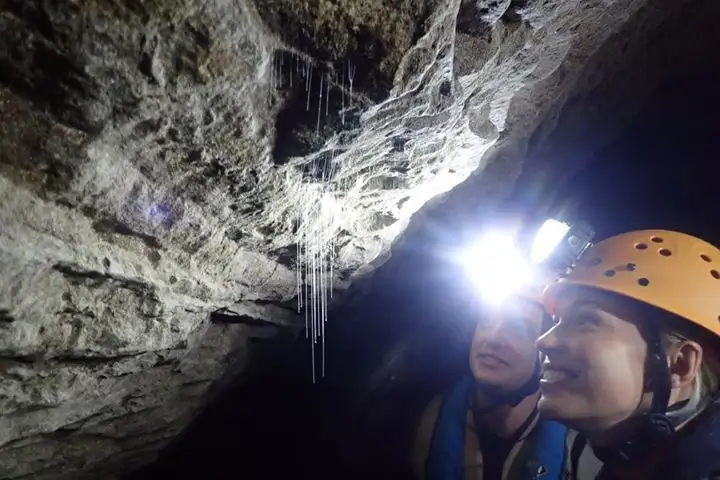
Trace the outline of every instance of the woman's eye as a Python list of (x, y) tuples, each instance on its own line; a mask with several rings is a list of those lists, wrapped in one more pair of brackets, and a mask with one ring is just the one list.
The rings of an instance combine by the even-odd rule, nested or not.
[(573, 323), (574, 323), (579, 326), (593, 325), (597, 325), (597, 320), (593, 317), (589, 315), (578, 315), (573, 319)]
[(533, 335), (533, 327), (530, 320), (523, 317), (515, 316), (507, 317), (502, 321), (502, 327), (510, 334), (516, 337), (524, 337)]

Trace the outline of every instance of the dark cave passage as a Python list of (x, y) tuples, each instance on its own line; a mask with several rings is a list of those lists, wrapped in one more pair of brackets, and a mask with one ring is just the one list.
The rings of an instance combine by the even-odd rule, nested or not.
[(720, 71), (688, 72), (663, 85), (635, 121), (632, 128), (598, 154), (592, 164), (573, 179), (567, 186), (569, 195), (581, 197), (582, 201), (581, 212), (597, 229), (602, 238), (632, 229), (655, 228), (674, 229), (698, 236), (716, 245), (720, 244), (720, 210), (716, 207), (720, 202), (720, 192), (717, 187), (718, 155), (720, 151), (719, 121), (716, 113), (720, 108), (720, 93), (712, 86), (720, 83)]
[[(395, 479), (410, 478), (405, 464), (415, 420), (432, 394), (451, 382), (465, 366), (468, 335), (472, 328), (469, 292), (456, 268), (442, 259), (444, 237), (427, 228), (416, 231), (373, 276), (352, 288), (346, 303), (331, 313), (327, 342), (328, 376), (317, 385), (310, 384), (309, 344), (301, 337), (285, 358), (266, 363), (216, 401), (156, 463), (132, 475), (128, 480), (167, 478), (298, 478)], [(562, 187), (562, 196), (579, 199), (578, 215), (596, 227), (599, 239), (632, 229), (660, 228), (684, 231), (720, 245), (720, 192), (716, 175), (720, 138), (720, 90), (720, 72), (687, 72), (668, 81), (655, 94), (624, 133), (593, 156), (593, 160)], [(452, 218), (465, 218), (462, 212), (444, 210), (441, 204), (431, 211), (427, 225), (454, 227)]]

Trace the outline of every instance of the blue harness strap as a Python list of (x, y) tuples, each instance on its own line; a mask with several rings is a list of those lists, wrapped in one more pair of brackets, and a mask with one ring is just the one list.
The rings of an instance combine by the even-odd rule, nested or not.
[[(473, 377), (465, 376), (444, 395), (435, 425), (426, 464), (426, 480), (462, 480), (464, 475), (464, 454), (467, 412), (470, 407), (474, 385)], [(536, 429), (528, 440), (532, 442), (522, 472), (520, 480), (562, 480), (564, 471), (566, 428), (558, 423), (540, 420)]]
[(566, 427), (558, 423), (540, 419), (530, 439), (532, 445), (524, 464), (520, 480), (562, 480), (565, 472), (565, 456), (566, 452), (565, 443), (568, 431)]
[(471, 376), (465, 376), (444, 395), (441, 407), (435, 424), (426, 466), (426, 475), (428, 480), (462, 480), (463, 476), (464, 452), (466, 424), (466, 417), (474, 384)]

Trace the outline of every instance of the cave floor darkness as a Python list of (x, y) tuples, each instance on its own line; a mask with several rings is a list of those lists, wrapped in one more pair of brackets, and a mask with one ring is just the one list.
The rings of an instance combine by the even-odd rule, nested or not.
[[(372, 277), (370, 294), (351, 294), (347, 304), (331, 313), (328, 335), (328, 375), (317, 385), (311, 385), (309, 347), (301, 337), (286, 357), (271, 360), (216, 401), (154, 464), (131, 475), (127, 480), (167, 478), (244, 479), (299, 477), (356, 479), (409, 478), (404, 464), (414, 422), (431, 394), (451, 382), (465, 362), (464, 347), (473, 323), (464, 310), (456, 273), (429, 252), (443, 247), (425, 239), (413, 239), (414, 247), (399, 252)], [(630, 128), (597, 155), (565, 188), (565, 194), (582, 198), (580, 214), (597, 228), (599, 239), (630, 229), (661, 228), (681, 230), (720, 245), (720, 190), (715, 165), (720, 149), (718, 112), (720, 108), (720, 76), (701, 74), (675, 79), (657, 92)]]

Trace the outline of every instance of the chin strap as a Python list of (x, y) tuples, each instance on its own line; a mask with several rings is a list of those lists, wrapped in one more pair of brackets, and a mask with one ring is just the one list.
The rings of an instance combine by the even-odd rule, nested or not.
[[(695, 410), (688, 412), (684, 415), (669, 417), (666, 413), (679, 410), (687, 405), (688, 401), (680, 402), (668, 408), (669, 399), (672, 386), (671, 377), (659, 330), (651, 333), (652, 336), (649, 343), (646, 388), (653, 394), (651, 409), (646, 413), (634, 418), (630, 429), (633, 434), (611, 446), (603, 447), (594, 447), (593, 451), (597, 458), (607, 465), (626, 465), (635, 462), (648, 455), (661, 443), (667, 440), (675, 431), (676, 427), (687, 420), (713, 400), (711, 397), (704, 398)], [(578, 435), (571, 451), (572, 478), (576, 480), (577, 464), (581, 453), (585, 445), (585, 439)]]
[[(669, 398), (672, 386), (671, 377), (659, 329), (651, 329), (648, 345), (649, 357), (647, 367), (646, 389), (653, 394), (651, 407), (649, 411), (633, 419), (632, 434), (625, 439), (611, 446), (592, 449), (596, 456), (605, 463), (619, 465), (631, 463), (646, 455), (660, 443), (664, 441), (675, 432), (675, 426), (683, 421), (677, 418), (672, 419), (667, 415)], [(675, 406), (673, 410), (682, 408), (683, 404)]]
[[(593, 452), (598, 459), (605, 464), (614, 465), (627, 465), (631, 463), (642, 455), (647, 455), (658, 442), (667, 438), (670, 434), (662, 433), (672, 430), (693, 416), (697, 412), (703, 409), (714, 401), (713, 396), (707, 396), (699, 403), (698, 408), (683, 415), (670, 418), (664, 415), (659, 423), (652, 423), (653, 417), (644, 418), (645, 425), (651, 427), (647, 430), (638, 432), (634, 438), (638, 441), (644, 437), (646, 441), (633, 444), (628, 440), (614, 447), (594, 447)], [(577, 480), (579, 460), (582, 453), (587, 444), (586, 438), (578, 435), (573, 442), (570, 455), (571, 465), (571, 480)], [(669, 412), (681, 409), (687, 405), (688, 401), (679, 402), (668, 409)], [(669, 428), (665, 422), (665, 420), (669, 421)]]

